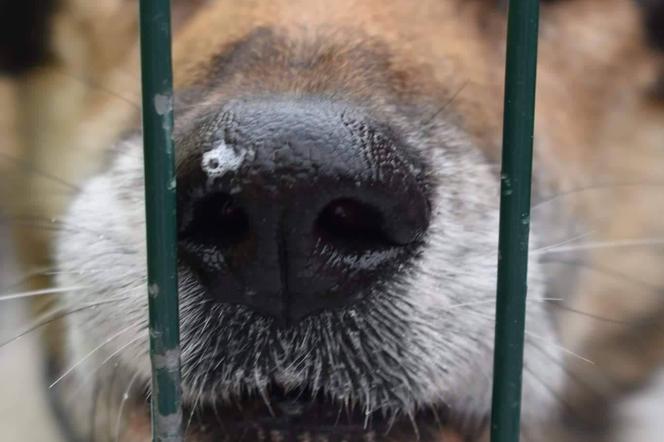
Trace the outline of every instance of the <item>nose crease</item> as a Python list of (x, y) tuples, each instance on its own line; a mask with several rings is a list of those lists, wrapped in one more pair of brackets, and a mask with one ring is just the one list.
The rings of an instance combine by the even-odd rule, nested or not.
[(278, 232), (278, 243), (277, 247), (280, 266), (280, 278), (282, 291), (281, 298), (281, 310), (277, 320), (281, 319), (281, 325), (285, 327), (289, 326), (293, 319), (290, 314), (291, 295), (289, 290), (288, 277), (289, 272), (288, 267), (289, 260), (284, 219), (283, 212), (280, 220)]

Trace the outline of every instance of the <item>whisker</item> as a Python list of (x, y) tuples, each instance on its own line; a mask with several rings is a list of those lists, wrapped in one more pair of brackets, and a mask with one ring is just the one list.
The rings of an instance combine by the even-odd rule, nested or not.
[(85, 233), (95, 237), (104, 236), (102, 234), (82, 228), (79, 229), (74, 226), (61, 225), (57, 224), (51, 224), (32, 222), (22, 222), (10, 221), (0, 218), (0, 225), (25, 228), (36, 231), (51, 232), (55, 233), (62, 232), (81, 233)]
[[(588, 312), (572, 308), (563, 303), (564, 298), (526, 298), (526, 302), (533, 302), (531, 301), (548, 303), (552, 306), (570, 313), (573, 313), (588, 317), (588, 318), (615, 324), (629, 326), (628, 322), (619, 320), (614, 318), (604, 317)], [(494, 298), (483, 301), (472, 302), (453, 305), (447, 309), (469, 307), (485, 304), (491, 304), (495, 303), (495, 296)], [(481, 313), (474, 310), (468, 309), (471, 313), (488, 317), (488, 314)], [(492, 320), (496, 320), (493, 317)]]
[[(595, 365), (595, 363), (589, 359), (582, 356), (565, 347), (553, 342), (551, 342), (546, 338), (533, 333), (527, 330), (524, 330), (524, 333), (528, 336), (532, 338), (538, 339), (541, 341), (559, 349), (571, 355), (576, 357), (585, 362)], [(495, 317), (492, 315), (486, 314), (472, 310), (466, 310), (466, 312), (476, 315), (487, 320), (494, 321), (495, 323)]]
[(97, 240), (102, 240), (106, 241), (114, 246), (118, 252), (125, 254), (135, 254), (136, 252), (129, 249), (119, 240), (113, 236), (109, 235), (108, 232), (104, 232), (77, 225), (67, 222), (68, 223), (54, 219), (46, 219), (35, 217), (32, 218), (28, 217), (14, 217), (10, 218), (3, 216), (0, 219), (0, 225), (20, 226), (39, 230), (55, 232), (69, 232), (79, 234), (85, 234), (89, 235)]
[(12, 162), (24, 170), (39, 176), (43, 177), (61, 185), (72, 191), (80, 191), (81, 189), (74, 184), (67, 181), (60, 177), (56, 176), (37, 168), (31, 164), (27, 161), (13, 156), (5, 152), (0, 152), (0, 157)]
[(598, 190), (615, 190), (616, 188), (635, 187), (664, 187), (664, 182), (652, 181), (642, 181), (644, 182), (601, 183), (589, 185), (567, 190), (556, 194), (543, 197), (539, 201), (533, 202), (531, 209), (532, 210), (536, 209), (549, 203), (561, 198), (589, 191)]
[[(523, 368), (524, 372), (526, 373), (547, 391), (550, 395), (553, 398), (565, 408), (565, 410), (569, 411), (573, 410), (573, 409), (567, 400), (558, 392), (544, 381), (544, 380), (537, 376), (535, 372), (530, 368), (528, 364), (524, 363)], [(541, 353), (546, 354), (542, 349), (538, 347)], [(547, 355), (552, 360), (556, 360), (548, 355)]]
[(563, 310), (566, 313), (573, 313), (593, 319), (604, 322), (625, 326), (630, 326), (633, 325), (626, 321), (622, 321), (617, 319), (605, 317), (597, 315), (570, 307), (566, 305), (553, 302), (555, 303), (550, 304), (555, 308)]
[(525, 329), (525, 334), (531, 337), (539, 340), (542, 342), (552, 346), (585, 362), (593, 365), (597, 365), (593, 361), (578, 354), (572, 351), (565, 347), (551, 341), (543, 337), (533, 333)]
[(97, 437), (96, 424), (99, 407), (99, 400), (102, 388), (101, 383), (98, 379), (96, 379), (93, 387), (92, 404), (91, 403), (90, 421), (91, 423), (88, 437), (91, 442), (97, 442)]
[(588, 237), (594, 233), (593, 231), (588, 231), (571, 237), (567, 239), (551, 244), (531, 249), (529, 252), (530, 254), (534, 254), (534, 252), (542, 253), (552, 249), (556, 249), (560, 247), (580, 240)]
[(647, 246), (664, 246), (664, 238), (660, 237), (654, 237), (652, 238), (646, 238), (610, 241), (600, 241), (587, 243), (573, 246), (565, 246), (552, 249), (535, 251), (531, 254), (538, 255), (549, 253), (562, 253), (580, 250), (591, 250), (609, 248), (636, 247)]
[(115, 424), (114, 438), (115, 442), (119, 442), (120, 438), (120, 430), (124, 408), (126, 403), (129, 399), (129, 394), (133, 386), (139, 375), (139, 371), (136, 371), (132, 376), (129, 381), (127, 386), (123, 393), (119, 408), (118, 413)]
[(420, 441), (421, 440), (419, 428), (416, 421), (413, 411), (409, 410), (406, 413), (406, 414), (410, 422), (412, 428), (414, 432), (416, 441)]
[(574, 260), (556, 259), (545, 257), (540, 260), (540, 263), (549, 264), (559, 264), (579, 268), (604, 274), (622, 280), (631, 284), (637, 284), (646, 289), (660, 291), (661, 287), (633, 277), (630, 275), (610, 268), (599, 266), (586, 260)]
[(35, 290), (17, 293), (5, 294), (0, 295), (0, 302), (5, 301), (25, 298), (46, 295), (58, 294), (63, 293), (79, 291), (85, 290), (90, 287), (74, 286), (75, 287), (52, 288)]
[(102, 348), (116, 339), (123, 334), (128, 332), (137, 326), (137, 324), (133, 324), (115, 333), (106, 339), (100, 344), (94, 348), (75, 363), (61, 374), (58, 378), (51, 383), (48, 388), (51, 389), (55, 386), (67, 376), (73, 372), (77, 368)]
[[(105, 366), (109, 362), (123, 351), (127, 349), (128, 347), (142, 339), (146, 338), (146, 335), (139, 335), (121, 346), (107, 357), (96, 367), (91, 371), (89, 376), (86, 377), (78, 388), (71, 393), (74, 395), (88, 382), (94, 378), (95, 374)], [(143, 326), (147, 325), (144, 321)]]
[(204, 377), (199, 388), (198, 387), (198, 392), (196, 397), (193, 403), (191, 411), (184, 430), (186, 434), (189, 429), (191, 424), (199, 402), (201, 397), (203, 393), (203, 388), (207, 379), (209, 371)]
[(16, 226), (39, 227), (43, 227), (45, 230), (49, 228), (65, 231), (80, 232), (88, 232), (92, 234), (100, 236), (102, 238), (106, 238), (106, 232), (97, 230), (90, 229), (89, 227), (63, 221), (56, 218), (47, 218), (39, 216), (19, 215), (14, 216), (4, 216), (0, 217), (0, 221), (4, 224)]
[(468, 79), (430, 116), (424, 121), (423, 126), (427, 126), (439, 115), (443, 112), (453, 103), (468, 84)]
[(535, 341), (529, 341), (532, 345), (532, 347), (536, 349), (549, 360), (560, 368), (567, 379), (571, 381), (579, 388), (581, 388), (593, 395), (599, 399), (606, 397), (606, 392), (601, 389), (596, 383), (592, 383), (590, 379), (577, 371), (572, 370), (569, 366), (551, 355)]
[(32, 278), (36, 276), (48, 275), (50, 271), (52, 271), (56, 268), (53, 266), (46, 266), (33, 269), (22, 274), (19, 278), (8, 284), (0, 287), (0, 292), (8, 290), (12, 290), (23, 285)]
[[(480, 305), (487, 304), (492, 304), (496, 302), (495, 296), (493, 296), (484, 300), (470, 302), (454, 304), (445, 308), (449, 310), (463, 307)], [(526, 298), (526, 302), (542, 302), (559, 301), (563, 301), (563, 298)]]
[(140, 105), (136, 102), (131, 99), (116, 92), (89, 78), (74, 74), (66, 71), (62, 69), (58, 70), (54, 70), (61, 75), (66, 77), (77, 81), (86, 86), (90, 87), (90, 89), (99, 92), (103, 92), (109, 96), (117, 99), (130, 105), (136, 110), (140, 111)]
[(0, 349), (9, 344), (38, 329), (56, 321), (64, 318), (71, 314), (87, 310), (87, 309), (94, 308), (100, 305), (123, 301), (125, 298), (118, 299), (115, 299), (100, 301), (75, 308), (70, 310), (58, 309), (45, 313), (42, 317), (37, 320), (35, 324), (22, 331), (18, 334), (7, 340), (0, 342)]

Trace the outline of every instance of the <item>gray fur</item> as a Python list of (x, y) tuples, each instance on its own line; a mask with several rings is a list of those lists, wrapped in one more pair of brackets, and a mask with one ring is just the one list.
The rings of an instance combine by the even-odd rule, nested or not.
[[(490, 404), (496, 278), (498, 215), (498, 177), (494, 169), (464, 134), (441, 119), (425, 134), (406, 130), (407, 142), (421, 150), (431, 167), (435, 187), (431, 223), (422, 252), (395, 279), (372, 291), (360, 305), (311, 317), (290, 329), (273, 332), (272, 322), (242, 307), (209, 303), (202, 288), (186, 268), (180, 268), (181, 329), (184, 390), (188, 403), (231, 400), (246, 391), (263, 392), (272, 379), (287, 389), (308, 388), (321, 391), (338, 402), (383, 415), (412, 414), (416, 409), (445, 402), (463, 419), (487, 416)], [(74, 376), (84, 376), (85, 371), (99, 364), (123, 343), (136, 340), (129, 348), (118, 353), (117, 360), (128, 372), (138, 373), (140, 383), (148, 385), (150, 376), (146, 332), (147, 305), (145, 237), (140, 136), (135, 136), (122, 143), (112, 167), (85, 184), (66, 216), (66, 222), (78, 227), (59, 234), (56, 252), (60, 287), (85, 285), (90, 290), (68, 294), (64, 302), (71, 307), (97, 300), (122, 297), (121, 301), (69, 317), (70, 361), (75, 364), (104, 339), (123, 329), (130, 328), (122, 342), (102, 347)], [(535, 422), (548, 413), (561, 378), (561, 357), (549, 316), (544, 308), (545, 282), (539, 263), (531, 259), (524, 387), (524, 422)], [(241, 359), (243, 346), (250, 346), (255, 357)]]

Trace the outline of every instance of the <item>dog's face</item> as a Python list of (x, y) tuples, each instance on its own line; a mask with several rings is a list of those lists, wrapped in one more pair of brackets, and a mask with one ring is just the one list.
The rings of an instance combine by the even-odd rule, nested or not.
[[(213, 2), (175, 40), (177, 90), (175, 98), (179, 240), (179, 278), (183, 379), (190, 440), (415, 440), (480, 440), (485, 433), (490, 409), (500, 177), (496, 161), (500, 138), (506, 16), (499, 2), (472, 0), (341, 2), (295, 1)], [(112, 373), (124, 381), (107, 388), (130, 394), (108, 425), (128, 440), (146, 439), (148, 410), (141, 394), (149, 383), (144, 198), (140, 133), (132, 132), (117, 141), (107, 166), (81, 188), (66, 217), (67, 228), (56, 241), (59, 286), (86, 288), (66, 296), (68, 306), (99, 304), (67, 319), (71, 362), (81, 361), (104, 383)], [(584, 159), (596, 143), (595, 132), (611, 111), (611, 103), (643, 74), (642, 46), (635, 8), (625, 1), (549, 1), (543, 8), (536, 145), (539, 150), (536, 190), (554, 190), (567, 177), (558, 162)], [(550, 412), (561, 382), (561, 352), (545, 300), (556, 293), (546, 268), (533, 257), (530, 264), (524, 393), (524, 428), (536, 428)], [(572, 208), (533, 226), (535, 247), (554, 232), (554, 224), (574, 212)], [(169, 106), (168, 98), (156, 97), (155, 106)], [(105, 342), (103, 349), (86, 358), (91, 349)]]

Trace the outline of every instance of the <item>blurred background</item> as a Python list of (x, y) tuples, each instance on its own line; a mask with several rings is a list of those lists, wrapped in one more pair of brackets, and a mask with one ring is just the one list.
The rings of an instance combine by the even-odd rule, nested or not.
[[(43, 372), (38, 331), (13, 340), (13, 338), (31, 324), (27, 303), (23, 300), (0, 300), (0, 343), (4, 343), (0, 348), (0, 442), (60, 442), (61, 438), (48, 402), (47, 391), (48, 382)], [(650, 384), (634, 394), (624, 403), (617, 418), (619, 422), (615, 442), (664, 442), (664, 369)], [(0, 77), (0, 196), (5, 192), (10, 192), (17, 181), (4, 179), (9, 176), (18, 176), (29, 172), (13, 159), (18, 157), (15, 135), (18, 123), (15, 110), (19, 94), (9, 79)], [(0, 203), (0, 297), (26, 290), (22, 283), (26, 271), (21, 270), (13, 249), (13, 238), (6, 220), (10, 214)], [(88, 99), (96, 94), (107, 96), (110, 91), (122, 89), (120, 85), (131, 84), (127, 95), (131, 97), (136, 86), (136, 77), (120, 69), (104, 80), (103, 87), (87, 81), (77, 75), (71, 75), (61, 80), (76, 93), (82, 92)], [(113, 23), (119, 11), (109, 7), (108, 13), (108, 23)], [(134, 106), (131, 100), (120, 97), (116, 106)], [(135, 26), (132, 21), (122, 19), (120, 24), (124, 26)], [(0, 15), (7, 1), (0, 0)], [(46, 181), (40, 185), (47, 188), (53, 184)], [(90, 127), (81, 126), (81, 131), (90, 131)], [(97, 50), (91, 43), (90, 51)], [(12, 32), (4, 28), (3, 32)]]

